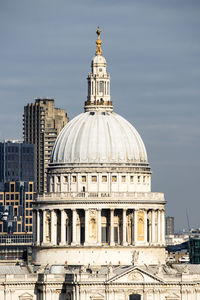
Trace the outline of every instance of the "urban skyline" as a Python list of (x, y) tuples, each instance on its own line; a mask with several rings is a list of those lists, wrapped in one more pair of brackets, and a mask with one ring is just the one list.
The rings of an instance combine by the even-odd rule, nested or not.
[[(170, 1), (166, 4), (154, 1), (150, 4), (146, 1), (142, 4), (138, 1), (126, 1), (122, 3), (104, 2), (93, 4), (87, 1), (83, 4), (79, 1), (75, 4), (66, 4), (61, 0), (60, 5), (46, 0), (42, 4), (37, 1), (28, 4), (24, 1), (20, 1), (16, 4), (8, 1), (2, 4), (1, 15), (1, 28), (3, 41), (0, 58), (2, 67), (0, 73), (0, 93), (1, 101), (0, 124), (0, 139), (18, 138), (22, 137), (22, 117), (24, 105), (38, 97), (46, 96), (55, 98), (56, 106), (65, 109), (68, 113), (70, 119), (83, 110), (83, 104), (86, 99), (87, 76), (88, 64), (94, 54), (91, 50), (91, 45), (94, 41), (94, 29), (97, 25), (101, 25), (103, 38), (103, 52), (107, 58), (108, 70), (112, 76), (112, 97), (115, 112), (120, 111), (138, 130), (142, 137), (147, 148), (148, 157), (153, 173), (153, 191), (164, 191), (167, 202), (167, 214), (174, 216), (177, 229), (187, 227), (186, 208), (188, 211), (191, 227), (199, 227), (198, 211), (199, 207), (198, 197), (199, 165), (198, 155), (200, 146), (199, 141), (199, 105), (200, 42), (198, 33), (199, 19), (199, 1), (184, 1), (175, 3)], [(70, 11), (73, 15), (77, 11), (75, 20), (70, 15)]]

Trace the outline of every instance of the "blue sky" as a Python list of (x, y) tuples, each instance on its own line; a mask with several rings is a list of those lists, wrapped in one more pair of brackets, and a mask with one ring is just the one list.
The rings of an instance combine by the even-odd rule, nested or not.
[(152, 190), (164, 192), (167, 202), (167, 214), (175, 217), (176, 229), (187, 228), (186, 210), (187, 208), (191, 227), (200, 227), (199, 215), (200, 207), (199, 185), (200, 151), (200, 14), (200, 0), (170, 0), (166, 1), (104, 0), (99, 1), (93, 0), (76, 1), (54, 0), (0, 0), (0, 139), (22, 137), (22, 121), (23, 107), (29, 102), (33, 102), (35, 97), (54, 97), (57, 107), (65, 108), (71, 120), (76, 115), (83, 111), (83, 104), (86, 99), (87, 89), (86, 77), (90, 69), (91, 60), (95, 53), (96, 27), (100, 26), (102, 30), (103, 54), (107, 58), (108, 69), (111, 75), (111, 93), (115, 111), (130, 121), (140, 133), (146, 146), (149, 160), (153, 172), (152, 179)]

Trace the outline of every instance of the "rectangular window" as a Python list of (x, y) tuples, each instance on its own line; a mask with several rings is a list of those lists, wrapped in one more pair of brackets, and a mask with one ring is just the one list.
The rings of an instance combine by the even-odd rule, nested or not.
[(60, 176), (57, 176), (57, 182), (60, 183)]
[(82, 182), (86, 182), (86, 176), (82, 176)]
[(143, 177), (143, 183), (147, 182), (146, 181), (146, 177), (144, 175)]
[(97, 176), (92, 176), (92, 182), (97, 182)]
[(29, 186), (30, 192), (33, 192), (33, 184), (30, 184)]
[(142, 176), (138, 176), (138, 183), (140, 183), (141, 177)]
[(103, 227), (101, 228), (102, 232), (102, 241), (103, 243), (107, 243), (108, 241), (108, 236), (107, 227)]
[(68, 181), (68, 176), (64, 176), (64, 182), (67, 183)]
[(117, 243), (118, 243), (118, 227), (114, 227), (114, 242)]
[(76, 176), (72, 176), (72, 182), (74, 182), (75, 184), (76, 180)]
[(107, 176), (102, 176), (102, 182), (107, 182)]
[(100, 81), (100, 92), (103, 93), (104, 91), (104, 82), (102, 81)]
[(112, 182), (117, 182), (117, 176), (112, 176)]
[(126, 182), (126, 176), (122, 176), (122, 182)]
[(14, 184), (11, 184), (11, 192), (14, 192)]
[(15, 194), (15, 200), (19, 200), (19, 194)]
[(21, 224), (18, 224), (18, 232), (21, 232)]
[(134, 176), (131, 175), (130, 178), (130, 182), (132, 182), (133, 184), (134, 180)]
[(11, 194), (11, 200), (14, 200), (14, 194)]

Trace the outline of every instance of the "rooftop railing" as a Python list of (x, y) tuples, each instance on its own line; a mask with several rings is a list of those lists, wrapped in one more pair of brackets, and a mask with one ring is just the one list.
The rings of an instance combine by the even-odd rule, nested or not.
[(159, 200), (164, 201), (164, 194), (162, 193), (148, 192), (109, 192), (111, 193), (105, 192), (60, 192), (56, 193), (52, 192), (54, 193), (46, 193), (40, 194), (36, 197), (38, 201), (47, 200), (51, 200), (68, 199), (72, 199), (78, 198), (76, 199), (85, 198), (95, 199), (104, 198), (112, 198), (120, 199), (118, 198), (125, 199), (129, 199), (129, 198), (134, 200)]

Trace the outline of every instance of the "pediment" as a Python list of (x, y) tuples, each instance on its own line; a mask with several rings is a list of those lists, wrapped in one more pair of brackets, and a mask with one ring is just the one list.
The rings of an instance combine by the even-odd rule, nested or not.
[(22, 294), (19, 296), (19, 299), (22, 300), (32, 300), (33, 299), (33, 295), (30, 294), (26, 292)]
[(166, 300), (176, 300), (180, 299), (179, 295), (178, 295), (174, 293), (168, 293), (166, 297)]
[(93, 297), (92, 295), (91, 300), (103, 300), (104, 299), (104, 295), (103, 295), (99, 293), (98, 293)]
[(155, 283), (162, 282), (164, 281), (160, 278), (149, 272), (143, 270), (138, 267), (133, 266), (124, 271), (121, 272), (117, 275), (115, 275), (108, 280), (108, 282), (110, 282), (115, 283), (113, 282), (120, 283)]

